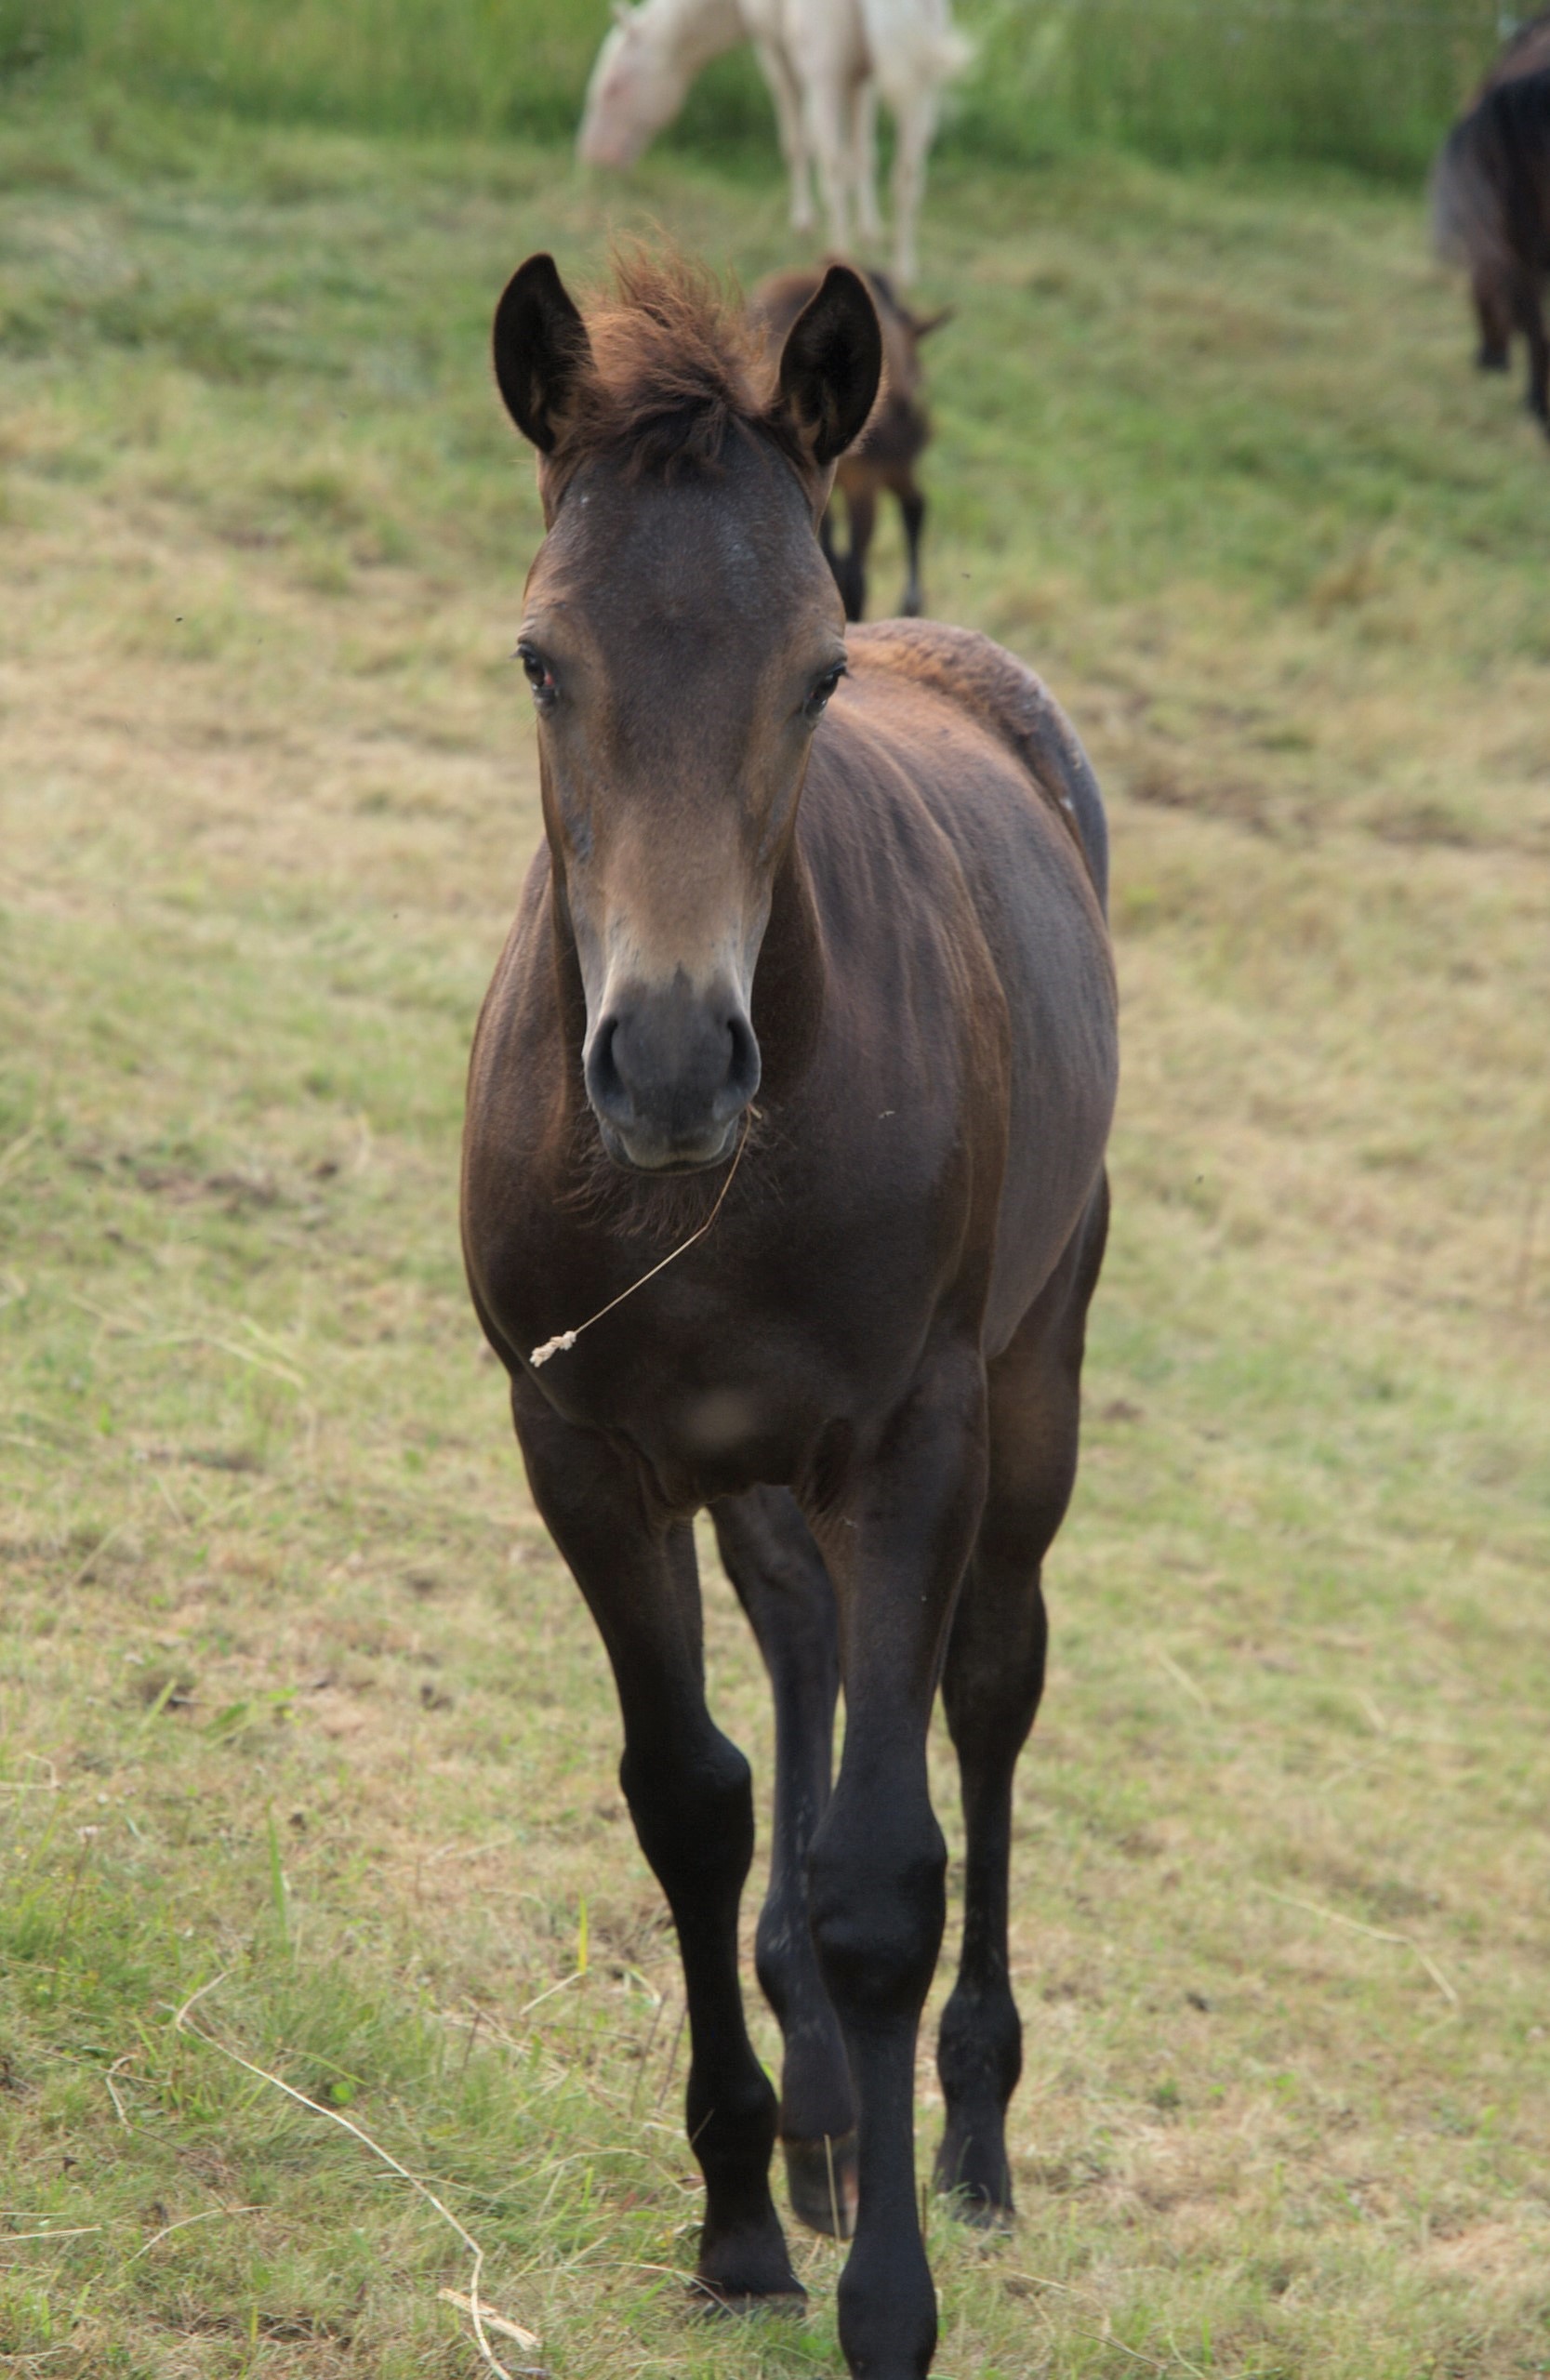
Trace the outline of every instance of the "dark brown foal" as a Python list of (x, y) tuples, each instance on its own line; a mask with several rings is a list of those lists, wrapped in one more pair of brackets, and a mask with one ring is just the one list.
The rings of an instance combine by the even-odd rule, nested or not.
[[(882, 359), (875, 308), (855, 273), (830, 269), (765, 374), (743, 330), (688, 270), (636, 263), (584, 322), (546, 257), (516, 273), (496, 315), (496, 371), (510, 412), (537, 450), (547, 535), (529, 577), (519, 649), (537, 707), (545, 834), (481, 1018), (470, 1064), (462, 1208), (469, 1281), (484, 1328), (503, 1361), (534, 1497), (597, 1620), (623, 1712), (622, 1789), (678, 1929), (692, 2039), (686, 2122), (707, 2187), (696, 2286), (735, 2307), (800, 2296), (768, 2183), (777, 2136), (799, 2215), (854, 2234), (839, 2291), (840, 2338), (853, 2373), (922, 2380), (937, 2333), (915, 2187), (912, 2092), (917, 2030), (945, 1925), (945, 1846), (927, 1792), (926, 1730), (940, 1685), (959, 1752), (969, 1844), (964, 1942), (938, 2049), (947, 2110), (937, 2179), (981, 2215), (1011, 2208), (1003, 2117), (1021, 2058), (1006, 1944), (1012, 1777), (1043, 1678), (1042, 1561), (1072, 1488), (1084, 1318), (1101, 1262), (1117, 1040), (1102, 805), (1079, 744), (1038, 680), (982, 637), (899, 622), (843, 637), (841, 602), (816, 536), (837, 463), (870, 411)], [(777, 1720), (775, 1846), (757, 1961), (787, 2044), (778, 2104), (749, 2043), (739, 1987), (736, 1912), (754, 1843), (749, 1768), (707, 1711), (692, 1516), (706, 1506), (773, 1677)], [(843, 1759), (830, 1787), (831, 1728), (839, 1686), (847, 1703)]]
[[(849, 621), (866, 617), (867, 562), (881, 496), (891, 494), (899, 504), (907, 552), (907, 581), (899, 607), (901, 615), (914, 617), (921, 612), (921, 545), (926, 505), (915, 469), (933, 430), (924, 402), (920, 342), (951, 318), (951, 308), (929, 316), (917, 315), (900, 299), (886, 276), (874, 269), (863, 273), (877, 310), (883, 340), (884, 374), (882, 394), (864, 430), (837, 464), (833, 497), (822, 516), (819, 539), (835, 576)], [(793, 271), (774, 275), (759, 285), (749, 302), (749, 315), (762, 337), (777, 350), (821, 283), (822, 273)], [(846, 504), (848, 545), (841, 553), (836, 536), (837, 499), (842, 495)]]

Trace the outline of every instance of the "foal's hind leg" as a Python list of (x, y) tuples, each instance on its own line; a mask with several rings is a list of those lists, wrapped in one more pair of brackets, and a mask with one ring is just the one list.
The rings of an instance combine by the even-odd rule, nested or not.
[(867, 561), (876, 523), (877, 502), (875, 489), (869, 483), (846, 487), (846, 498), (849, 530), (849, 549), (842, 567), (841, 588), (848, 620), (859, 622), (865, 618), (867, 593)]
[(1040, 1564), (1064, 1517), (1075, 1478), (1085, 1314), (1101, 1265), (1107, 1214), (1106, 1184), (1102, 1183), (1060, 1266), (989, 1376), (990, 1476), (986, 1507), (952, 1628), (944, 1678), (944, 1700), (960, 1765), (966, 1833), (965, 1913), (959, 1975), (939, 2027), (938, 2068), (947, 2105), (946, 2131), (934, 2171), (938, 2188), (959, 2193), (969, 2218), (986, 2224), (1013, 2212), (1013, 2195), (1004, 2138), (1005, 2111), (1021, 2071), (1023, 2035), (1008, 1974), (1008, 1896), (1013, 1774), (1038, 1707), (1043, 1682), (1047, 1629), (1040, 1582)]
[(920, 562), (921, 536), (926, 507), (925, 500), (911, 473), (907, 473), (897, 487), (907, 553), (907, 582), (900, 606), (901, 615), (908, 617), (919, 617), (923, 606)]
[(785, 2039), (779, 2123), (793, 2212), (817, 2231), (849, 2236), (853, 2228), (856, 2185), (854, 2094), (838, 2023), (822, 1983), (808, 1920), (807, 1863), (811, 1841), (829, 1798), (839, 1658), (836, 1604), (827, 1567), (792, 1497), (786, 1489), (765, 1487), (711, 1508), (723, 1563), (753, 1629), (774, 1688), (776, 1743), (774, 1823), (769, 1889), (755, 1937), (759, 1979)]
[(693, 1539), (685, 1522), (652, 1517), (638, 1473), (602, 1437), (560, 1420), (528, 1382), (513, 1382), (513, 1413), (536, 1501), (599, 1625), (615, 1675), (626, 1735), (619, 1778), (644, 1854), (667, 1894), (680, 1941), (690, 2034), (686, 2118), (690, 2142), (705, 2176), (706, 2200), (696, 2278), (706, 2294), (732, 2306), (801, 2294), (771, 2198), (767, 2175), (775, 2131), (775, 2098), (747, 2035), (738, 1977), (737, 1908), (753, 1847), (753, 1812), (749, 1763), (711, 1722), (704, 1699), (701, 1618)]

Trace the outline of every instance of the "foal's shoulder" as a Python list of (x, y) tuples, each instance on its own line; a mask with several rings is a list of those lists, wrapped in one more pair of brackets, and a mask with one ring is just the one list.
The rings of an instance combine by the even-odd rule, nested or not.
[(1106, 821), (1096, 779), (1073, 726), (1041, 679), (1023, 662), (982, 633), (934, 621), (895, 619), (851, 628), (847, 641), (854, 668), (866, 673), (881, 672), (946, 699), (966, 713), (1013, 754), (1060, 815), (1082, 854), (1101, 903), (1106, 906), (1108, 863)]

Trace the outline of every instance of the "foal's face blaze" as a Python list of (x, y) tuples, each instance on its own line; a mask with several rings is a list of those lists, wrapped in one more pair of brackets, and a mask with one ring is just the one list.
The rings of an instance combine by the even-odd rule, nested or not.
[(546, 829), (586, 993), (584, 1081), (605, 1148), (618, 1163), (659, 1172), (714, 1165), (731, 1154), (760, 1081), (761, 1057), (750, 1017), (754, 974), (817, 722), (844, 663), (841, 606), (814, 534), (810, 499), (774, 448), (735, 438), (716, 473), (662, 483), (594, 462), (570, 482), (530, 578), (519, 648), (537, 711)]

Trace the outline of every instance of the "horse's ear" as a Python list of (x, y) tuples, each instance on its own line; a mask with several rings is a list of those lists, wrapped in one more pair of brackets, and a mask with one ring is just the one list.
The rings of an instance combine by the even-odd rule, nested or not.
[(911, 314), (908, 318), (908, 326), (915, 340), (919, 342), (942, 327), (954, 318), (958, 311), (956, 307), (949, 305), (928, 316), (921, 317)]
[(530, 257), (512, 275), (497, 307), (492, 334), (495, 373), (506, 407), (520, 430), (542, 454), (552, 453), (579, 381), (591, 366), (591, 350), (582, 318), (562, 282), (551, 255), (541, 253)]
[(864, 427), (878, 393), (883, 361), (881, 335), (874, 301), (861, 276), (847, 265), (831, 264), (819, 288), (791, 326), (781, 354), (778, 377), (779, 406), (818, 468), (827, 469), (852, 444)]

